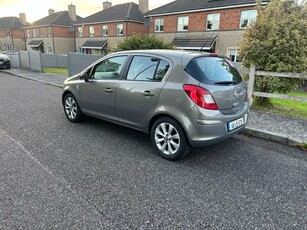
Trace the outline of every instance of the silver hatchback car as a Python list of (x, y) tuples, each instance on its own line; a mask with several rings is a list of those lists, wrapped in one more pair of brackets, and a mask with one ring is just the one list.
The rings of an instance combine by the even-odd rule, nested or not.
[(87, 115), (95, 117), (126, 126), (150, 134), (152, 145), (163, 158), (170, 160), (175, 160), (187, 154), (192, 147), (200, 147), (214, 144), (226, 139), (245, 128), (247, 123), (249, 104), (247, 97), (247, 87), (237, 70), (227, 58), (213, 54), (174, 50), (142, 50), (138, 51), (127, 51), (115, 53), (102, 58), (91, 65), (79, 74), (68, 79), (64, 82), (62, 100), (65, 114), (70, 122), (80, 122)]

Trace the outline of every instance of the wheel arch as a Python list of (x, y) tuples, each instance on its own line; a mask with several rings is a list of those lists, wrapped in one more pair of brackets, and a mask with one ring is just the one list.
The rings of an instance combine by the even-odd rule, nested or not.
[(153, 126), (155, 122), (159, 119), (163, 117), (166, 117), (174, 120), (175, 121), (181, 126), (185, 133), (185, 135), (189, 143), (190, 143), (190, 139), (188, 135), (187, 136), (187, 131), (185, 127), (182, 124), (177, 118), (166, 113), (159, 113), (161, 114), (157, 114), (151, 118), (150, 122), (148, 124), (147, 131), (150, 135)]
[(66, 95), (71, 94), (75, 97), (75, 96), (71, 91), (67, 90), (63, 92), (62, 97), (62, 103), (64, 106), (64, 99)]

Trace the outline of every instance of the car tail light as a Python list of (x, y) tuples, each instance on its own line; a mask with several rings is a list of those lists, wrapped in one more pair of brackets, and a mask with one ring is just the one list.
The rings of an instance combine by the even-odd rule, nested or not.
[(206, 109), (213, 110), (218, 110), (218, 109), (217, 105), (212, 96), (210, 92), (207, 90), (198, 86), (192, 85), (184, 85), (184, 87), (183, 87), (188, 96), (199, 106)]

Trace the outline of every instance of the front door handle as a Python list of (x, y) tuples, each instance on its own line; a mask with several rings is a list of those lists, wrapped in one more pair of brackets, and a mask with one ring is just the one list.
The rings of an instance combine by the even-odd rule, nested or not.
[(110, 88), (106, 88), (105, 91), (106, 93), (110, 93), (114, 92), (114, 90)]
[(147, 90), (145, 91), (144, 91), (143, 95), (149, 97), (147, 96), (152, 96), (156, 95), (152, 92), (148, 90)]

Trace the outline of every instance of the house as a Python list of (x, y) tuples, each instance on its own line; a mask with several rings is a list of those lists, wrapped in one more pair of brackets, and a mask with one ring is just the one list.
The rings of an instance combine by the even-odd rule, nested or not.
[(63, 54), (76, 51), (74, 37), (74, 30), (73, 23), (83, 18), (76, 15), (76, 7), (72, 4), (68, 6), (68, 11), (64, 11), (56, 12), (50, 8), (48, 12), (48, 16), (45, 17), (36, 21), (30, 25), (24, 28), (24, 34), (26, 42), (27, 50), (31, 50), (40, 51), (44, 53), (48, 53)]
[(26, 15), (24, 13), (20, 13), (19, 16), (21, 17), (4, 17), (0, 18), (0, 51), (13, 50), (25, 50), (25, 45), (23, 27), (27, 25), (26, 19)]
[[(222, 54), (227, 56), (233, 61), (238, 61), (238, 50), (244, 30), (250, 23), (256, 20), (257, 13), (256, 6), (256, 0), (177, 0), (148, 12), (144, 15), (150, 22), (149, 33), (154, 34), (168, 42), (173, 42), (178, 49), (195, 50), (199, 50)], [(263, 0), (262, 3), (264, 5), (268, 4), (269, 0)]]
[(76, 47), (80, 53), (103, 55), (107, 52), (107, 49), (111, 49), (114, 47), (126, 37), (135, 34), (147, 32), (144, 23), (143, 13), (148, 11), (148, 0), (139, 0), (139, 5), (132, 2), (113, 6), (111, 2), (103, 2), (103, 9), (96, 13), (74, 23), (76, 40)]

